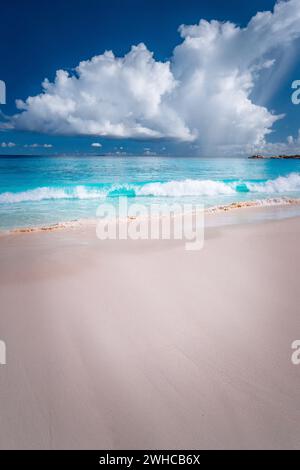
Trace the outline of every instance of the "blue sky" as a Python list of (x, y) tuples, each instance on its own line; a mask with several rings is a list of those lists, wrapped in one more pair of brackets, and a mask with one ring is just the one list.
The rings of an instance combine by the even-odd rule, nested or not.
[[(172, 58), (176, 45), (183, 43), (177, 30), (181, 24), (196, 25), (200, 19), (229, 21), (243, 28), (258, 11), (273, 10), (274, 1), (264, 0), (250, 2), (213, 0), (209, 1), (189, 0), (122, 0), (56, 1), (12, 0), (1, 3), (0, 30), (0, 79), (7, 83), (7, 104), (1, 107), (2, 112), (10, 116), (20, 112), (15, 105), (15, 99), (26, 100), (28, 96), (35, 96), (41, 93), (41, 83), (47, 77), (52, 83), (57, 70), (62, 69), (70, 73), (80, 62), (101, 54), (106, 50), (112, 50), (117, 57), (122, 57), (129, 52), (132, 45), (144, 43), (149, 51), (153, 52), (155, 61), (164, 63)], [(148, 126), (160, 136), (155, 139), (129, 131), (128, 135), (115, 137), (115, 132), (97, 136), (76, 131), (70, 135), (54, 135), (38, 126), (34, 129), (32, 123), (26, 123), (0, 133), (0, 153), (105, 153), (112, 152), (174, 154), (189, 155), (202, 150), (201, 131), (203, 127), (199, 126), (199, 138), (184, 139), (170, 136), (170, 131), (162, 131), (156, 122)], [(263, 106), (277, 115), (285, 113), (285, 118), (275, 121), (270, 127), (273, 132), (265, 136), (268, 143), (284, 142), (289, 135), (296, 138), (299, 127), (299, 108), (291, 103), (291, 81), (300, 78), (299, 40), (294, 41), (283, 48), (275, 64), (270, 69), (261, 72), (256, 85), (251, 94), (251, 101), (256, 105)], [(185, 123), (191, 135), (194, 133), (193, 126)], [(100, 143), (103, 147), (91, 147), (91, 143)], [(11, 141), (15, 146), (1, 146)], [(289, 59), (283, 62), (288, 48)], [(272, 81), (272, 91), (268, 90)]]

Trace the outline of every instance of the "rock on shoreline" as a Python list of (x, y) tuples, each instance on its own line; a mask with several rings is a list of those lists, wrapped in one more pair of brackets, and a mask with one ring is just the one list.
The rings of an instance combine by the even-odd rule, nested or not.
[(269, 156), (258, 155), (260, 154), (256, 155), (250, 156), (247, 158), (252, 159), (300, 159), (300, 155), (287, 155)]

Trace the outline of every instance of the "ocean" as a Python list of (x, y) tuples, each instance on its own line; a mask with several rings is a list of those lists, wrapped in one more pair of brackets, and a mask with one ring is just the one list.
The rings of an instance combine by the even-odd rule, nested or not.
[(24, 227), (46, 226), (61, 222), (95, 218), (97, 207), (104, 201), (116, 204), (119, 196), (128, 196), (130, 201), (148, 205), (153, 204), (187, 203), (204, 204), (206, 208), (224, 205), (239, 201), (257, 200), (264, 204), (283, 201), (287, 198), (300, 198), (300, 160), (260, 160), (225, 158), (200, 158), (144, 156), (140, 157), (98, 156), (87, 156), (21, 156), (0, 156), (0, 230), (7, 230)]

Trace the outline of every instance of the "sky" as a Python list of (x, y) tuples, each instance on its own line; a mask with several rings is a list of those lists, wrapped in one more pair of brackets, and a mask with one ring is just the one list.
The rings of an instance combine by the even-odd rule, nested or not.
[(140, 154), (218, 156), (244, 156), (250, 153), (293, 153), (300, 151), (299, 124), (300, 105), (292, 104), (292, 82), (300, 78), (300, 0), (276, 1), (262, 0), (249, 2), (212, 0), (77, 0), (72, 2), (60, 0), (10, 0), (1, 3), (0, 28), (0, 79), (6, 83), (6, 104), (0, 105), (0, 154)]

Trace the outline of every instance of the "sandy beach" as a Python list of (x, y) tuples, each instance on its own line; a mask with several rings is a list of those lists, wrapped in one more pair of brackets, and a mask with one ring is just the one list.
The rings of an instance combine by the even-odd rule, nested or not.
[(300, 367), (291, 363), (291, 342), (300, 338), (299, 291), (300, 252), (299, 247), (300, 217), (286, 219), (207, 228), (202, 251), (187, 252), (181, 241), (98, 241), (93, 227), (1, 236), (0, 241), (0, 339), (6, 342), (8, 364), (0, 366), (0, 449), (181, 449), (300, 449)]

